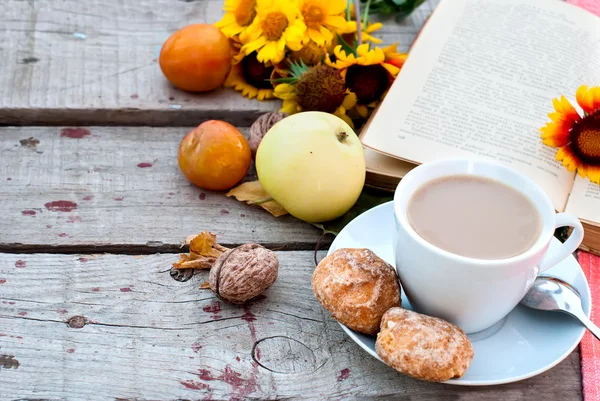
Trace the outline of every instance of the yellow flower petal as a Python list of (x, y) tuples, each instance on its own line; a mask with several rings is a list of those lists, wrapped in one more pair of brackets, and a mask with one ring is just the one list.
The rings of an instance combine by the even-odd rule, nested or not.
[(574, 171), (578, 166), (580, 164), (579, 161), (570, 148), (566, 146), (562, 146), (558, 151), (556, 155), (556, 160), (562, 162), (563, 166), (567, 167), (568, 171)]
[(302, 21), (297, 20), (285, 31), (283, 36), (286, 42), (288, 48), (293, 51), (297, 51), (303, 48), (303, 40), (306, 31), (306, 27)]
[[(284, 51), (285, 41), (268, 41), (259, 51), (257, 55), (257, 60), (263, 63), (271, 62), (276, 63), (280, 62), (284, 57)], [(282, 47), (280, 43), (284, 43)]]
[(592, 182), (596, 184), (600, 185), (600, 167), (598, 166), (588, 166), (587, 172), (587, 176), (590, 180)]
[(289, 114), (289, 115), (294, 114), (300, 111), (297, 103), (295, 100), (285, 99), (282, 103), (282, 108), (279, 110), (282, 112)]
[(363, 40), (365, 41), (369, 41), (377, 44), (382, 43), (382, 40), (371, 35), (365, 32), (363, 32)]
[(333, 35), (331, 31), (325, 27), (322, 26), (320, 29), (320, 32), (323, 37), (324, 37), (327, 44), (331, 43), (332, 39), (333, 39)]
[(348, 117), (344, 108), (342, 107), (344, 106), (340, 106), (333, 114), (345, 121), (350, 127), (354, 129), (354, 124), (352, 120)]
[(356, 105), (357, 101), (357, 95), (352, 92), (348, 92), (350, 93), (347, 93), (341, 106), (348, 110), (352, 108)]
[(253, 23), (241, 33), (240, 34), (240, 41), (244, 44), (257, 39), (262, 35), (262, 28), (260, 24), (256, 21)]
[(232, 67), (223, 86), (227, 88), (232, 88), (237, 91), (242, 93), (242, 96), (252, 99), (256, 97), (259, 100), (271, 99), (275, 97), (273, 89), (261, 89), (257, 88), (245, 81), (245, 80), (241, 64), (232, 65)]
[(600, 108), (600, 87), (594, 87), (590, 88), (586, 85), (581, 85), (578, 89), (576, 93), (576, 99), (581, 108), (587, 113), (590, 114), (594, 111)]
[(343, 29), (346, 25), (347, 21), (344, 17), (340, 16), (330, 15), (324, 21), (327, 26), (332, 27), (336, 29)]
[(400, 69), (399, 68), (391, 64), (386, 63), (382, 63), (382, 66), (395, 78), (400, 71)]
[(567, 115), (573, 114), (577, 114), (577, 112), (573, 106), (571, 104), (566, 98), (564, 95), (561, 95), (560, 99), (553, 99), (553, 104), (556, 111), (556, 112)]
[(264, 46), (267, 42), (266, 38), (264, 37), (259, 37), (259, 38), (246, 44), (242, 46), (241, 50), (244, 54), (248, 55), (254, 52)]
[(225, 13), (219, 22), (218, 20), (214, 25), (217, 27), (221, 28), (225, 26), (236, 22), (235, 15), (231, 13)]
[(346, 0), (330, 0), (326, 2), (321, 0), (317, 0), (322, 4), (327, 4), (329, 14), (338, 14), (345, 13), (346, 7), (347, 7)]
[(355, 109), (361, 117), (366, 118), (368, 115), (368, 109), (365, 105), (361, 105), (359, 104), (357, 105), (356, 105)]
[(294, 90), (294, 86), (286, 83), (282, 83), (277, 85), (274, 90), (274, 93), (277, 98), (284, 99), (295, 99), (296, 96)]
[(560, 125), (556, 125), (555, 123), (548, 123), (540, 129), (542, 133), (541, 137), (544, 144), (553, 147), (561, 147), (567, 144), (569, 140), (568, 130), (563, 130)]
[(324, 36), (321, 32), (322, 31), (318, 30), (311, 28), (307, 30), (307, 33), (310, 39), (319, 45), (323, 45), (327, 42)]
[(369, 25), (366, 29), (367, 32), (370, 33), (374, 32), (382, 28), (383, 26), (384, 25), (380, 22), (375, 22), (377, 23), (369, 24)]

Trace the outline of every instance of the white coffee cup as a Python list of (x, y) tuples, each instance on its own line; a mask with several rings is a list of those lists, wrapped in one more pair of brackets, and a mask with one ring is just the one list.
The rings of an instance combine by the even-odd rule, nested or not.
[[(580, 221), (571, 214), (556, 212), (549, 198), (537, 184), (524, 175), (501, 164), (485, 160), (471, 159), (446, 159), (422, 164), (411, 170), (399, 183), (394, 194), (394, 213), (396, 237), (394, 241), (396, 269), (403, 288), (412, 306), (422, 313), (444, 319), (460, 327), (467, 333), (479, 332), (495, 324), (507, 315), (520, 301), (530, 288), (538, 274), (557, 264), (573, 253), (581, 243), (584, 233)], [(494, 179), (512, 187), (528, 197), (536, 207), (542, 219), (542, 228), (539, 237), (529, 249), (517, 256), (496, 260), (484, 260), (460, 256), (441, 249), (425, 241), (412, 227), (407, 218), (406, 209), (409, 200), (417, 188), (436, 178), (466, 174)], [(556, 228), (570, 225), (573, 229), (568, 239), (555, 252), (547, 252)]]

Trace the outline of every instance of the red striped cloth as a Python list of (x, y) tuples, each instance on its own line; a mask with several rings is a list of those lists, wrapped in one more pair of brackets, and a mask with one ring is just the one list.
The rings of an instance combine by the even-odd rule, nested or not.
[[(587, 330), (580, 344), (582, 374), (584, 401), (600, 401), (600, 342)], [(600, 326), (600, 257), (591, 254), (580, 250), (577, 257), (589, 284), (591, 292), (592, 304), (591, 320), (596, 324)]]
[(600, 16), (600, 1), (598, 0), (567, 0), (568, 3), (571, 3), (581, 7), (595, 14)]
[[(587, 331), (580, 344), (583, 388), (583, 396), (585, 401), (600, 401), (600, 342)], [(600, 257), (591, 254), (586, 252), (578, 251), (578, 260), (585, 274), (591, 290), (592, 306), (591, 319), (596, 325), (600, 325)], [(600, 16), (600, 0), (567, 0), (567, 2), (578, 6)], [(590, 83), (591, 86), (596, 83)]]

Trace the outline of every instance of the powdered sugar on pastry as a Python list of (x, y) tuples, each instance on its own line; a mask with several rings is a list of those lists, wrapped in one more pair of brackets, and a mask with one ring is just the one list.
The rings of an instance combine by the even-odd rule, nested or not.
[(337, 250), (323, 259), (314, 271), (312, 279), (313, 292), (323, 307), (329, 311), (335, 319), (352, 329), (367, 334), (376, 334), (379, 330), (381, 318), (388, 309), (401, 304), (400, 287), (394, 268), (370, 250), (365, 248), (344, 248)]
[(473, 358), (474, 354), (471, 342), (466, 335), (460, 328), (441, 319), (424, 315), (398, 307), (393, 307), (383, 315), (381, 322), (381, 330), (378, 334), (376, 342), (376, 352), (386, 364), (403, 373), (416, 378), (437, 382), (462, 377), (468, 368)]

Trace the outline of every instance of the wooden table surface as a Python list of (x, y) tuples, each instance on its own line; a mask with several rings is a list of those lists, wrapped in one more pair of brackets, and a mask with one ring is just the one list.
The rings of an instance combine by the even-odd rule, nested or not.
[[(456, 400), (581, 399), (581, 370), (578, 350), (550, 371), (521, 382), (491, 387), (465, 387), (423, 382), (401, 375), (363, 352), (319, 305), (309, 287), (320, 230), (289, 216), (277, 218), (219, 193), (201, 190), (189, 184), (181, 175), (176, 163), (177, 147), (184, 133), (208, 118), (226, 119), (244, 130), (262, 113), (278, 109), (279, 102), (258, 103), (226, 89), (196, 96), (175, 90), (164, 79), (156, 61), (158, 48), (171, 32), (191, 22), (215, 22), (221, 15), (222, 0), (3, 0), (0, 20), (0, 206), (3, 211), (0, 227), (0, 400), (162, 400), (323, 399)], [(208, 274), (200, 271), (188, 281), (174, 281), (169, 272), (185, 237), (205, 230), (213, 231), (224, 246), (256, 241), (276, 250), (281, 265), (278, 281), (259, 299), (244, 307), (219, 302), (211, 292), (198, 289)], [(404, 51), (437, 1), (430, 0), (403, 23), (387, 23), (381, 33), (386, 44), (397, 42)], [(332, 236), (322, 242), (318, 257), (323, 257)]]

